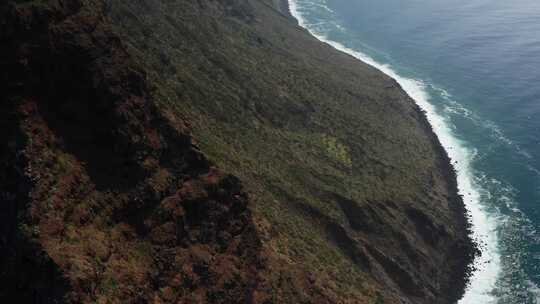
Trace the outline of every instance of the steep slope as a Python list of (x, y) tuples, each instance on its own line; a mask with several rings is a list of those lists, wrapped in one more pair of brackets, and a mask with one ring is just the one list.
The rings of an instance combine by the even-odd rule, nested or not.
[(7, 92), (2, 101), (2, 140), (8, 146), (2, 155), (1, 252), (2, 285), (0, 295), (1, 302), (34, 303), (56, 303), (60, 301), (75, 303), (115, 303), (170, 302), (173, 298), (183, 302), (203, 302), (212, 296), (221, 303), (239, 302), (253, 285), (260, 245), (249, 212), (246, 208), (247, 199), (238, 180), (217, 170), (193, 145), (185, 122), (158, 110), (153, 102), (141, 71), (137, 71), (120, 42), (103, 21), (103, 2), (74, 2), (44, 5), (34, 4), (2, 7), (2, 19), (7, 21), (2, 36), (8, 43), (2, 49), (2, 92)]
[(113, 20), (130, 45), (130, 52), (146, 65), (164, 103), (171, 104), (183, 115), (200, 118), (193, 121), (196, 136), (201, 139), (201, 148), (223, 167), (239, 176), (253, 194), (254, 208), (274, 226), (272, 249), (285, 257), (293, 268), (315, 270), (315, 277), (323, 277), (320, 283), (335, 282), (338, 287), (320, 286), (324, 294), (357, 293), (359, 280), (369, 290), (390, 289), (404, 298), (432, 300), (446, 294), (451, 299), (460, 293), (464, 264), (470, 253), (462, 204), (457, 196), (454, 176), (444, 152), (417, 107), (392, 79), (346, 55), (321, 44), (271, 7), (272, 2), (250, 1), (209, 1), (164, 3), (157, 1), (145, 1), (144, 10), (140, 5), (119, 1), (111, 9)]
[[(474, 255), (462, 201), (457, 194), (454, 174), (446, 155), (421, 112), (395, 81), (366, 65), (315, 40), (284, 13), (283, 2), (253, 0), (201, 1), (128, 0), (60, 0), (56, 1), (10, 1), (0, 5), (1, 29), (1, 138), (7, 145), (1, 152), (2, 244), (1, 277), (11, 283), (0, 287), (0, 298), (27, 297), (21, 302), (65, 302), (262, 303), (452, 303), (463, 293), (467, 266)], [(38, 274), (28, 279), (30, 270)]]

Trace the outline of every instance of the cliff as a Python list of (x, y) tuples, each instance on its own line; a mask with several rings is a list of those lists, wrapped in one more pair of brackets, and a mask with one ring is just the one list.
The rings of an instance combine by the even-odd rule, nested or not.
[(58, 0), (54, 1), (6, 1), (0, 4), (0, 95), (0, 139), (5, 143), (0, 153), (0, 271), (0, 300), (28, 303), (453, 303), (461, 296), (466, 282), (466, 272), (476, 250), (468, 236), (468, 223), (449, 160), (419, 108), (390, 77), (322, 43), (297, 26), (281, 2), (261, 0), (137, 0)]

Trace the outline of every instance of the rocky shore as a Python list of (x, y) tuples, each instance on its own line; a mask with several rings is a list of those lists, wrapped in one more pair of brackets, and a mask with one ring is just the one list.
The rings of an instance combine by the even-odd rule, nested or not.
[(273, 0), (275, 1), (274, 4), (277, 10), (283, 14), (284, 15), (289, 17), (290, 18), (294, 19), (294, 18), (291, 13), (290, 8), (290, 4), (289, 0)]

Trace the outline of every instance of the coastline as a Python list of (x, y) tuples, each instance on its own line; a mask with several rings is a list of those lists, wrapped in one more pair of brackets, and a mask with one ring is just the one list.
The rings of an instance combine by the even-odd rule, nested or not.
[(274, 5), (279, 12), (290, 19), (291, 19), (298, 23), (298, 21), (293, 15), (291, 12), (290, 0), (272, 0), (274, 1)]
[[(7, 10), (8, 42), (9, 71), (15, 69), (14, 90), (7, 90), (6, 127), (6, 141), (16, 143), (2, 157), (6, 180), (0, 187), (3, 192), (17, 194), (23, 207), (8, 225), (9, 236), (20, 230), (22, 238), (8, 236), (7, 248), (15, 253), (7, 271), (0, 274), (9, 283), (0, 288), (0, 299), (19, 293), (55, 302), (136, 301), (207, 303), (355, 303), (456, 304), (475, 247), (467, 236), (467, 187), (463, 188), (461, 166), (454, 164), (456, 152), (448, 149), (448, 138), (423, 102), (402, 77), (332, 41), (327, 41), (310, 32), (298, 9), (299, 0), (283, 0), (215, 3), (210, 0), (165, 2), (151, 10), (137, 2), (119, 2), (103, 11), (98, 0), (88, 0), (74, 10), (61, 2), (28, 7), (11, 0), (21, 10)], [(89, 119), (60, 121), (62, 117), (50, 112), (57, 109), (70, 117), (81, 111)], [(19, 275), (31, 267), (35, 275), (29, 279)], [(42, 87), (37, 78), (49, 78), (50, 86)], [(97, 123), (107, 128), (86, 134)], [(80, 90), (62, 90), (67, 81)], [(87, 106), (97, 96), (106, 103)], [(61, 182), (53, 194), (48, 191), (57, 180)], [(59, 69), (48, 70), (51, 63), (59, 62)], [(69, 16), (57, 22), (54, 16)], [(115, 142), (113, 151), (105, 147)]]
[[(396, 85), (404, 94), (408, 96), (415, 110), (419, 115), (417, 120), (431, 140), (438, 155), (438, 167), (441, 173), (443, 174), (448, 185), (448, 189), (451, 195), (448, 199), (451, 204), (451, 210), (453, 214), (453, 220), (456, 226), (460, 228), (460, 232), (462, 239), (450, 251), (448, 255), (455, 260), (447, 262), (452, 265), (451, 267), (452, 271), (447, 279), (446, 286), (448, 293), (446, 296), (453, 299), (458, 302), (462, 299), (466, 292), (476, 267), (475, 259), (481, 255), (481, 251), (478, 243), (474, 240), (473, 225), (470, 213), (471, 212), (464, 200), (464, 195), (460, 194), (460, 188), (457, 171), (454, 165), (448, 151), (437, 134), (425, 108), (412, 96), (402, 86), (392, 73), (384, 71), (374, 64), (354, 54), (354, 55), (340, 47), (336, 46), (337, 43), (323, 39), (310, 31), (300, 19), (295, 16), (294, 12), (296, 4), (291, 1), (295, 0), (280, 0), (280, 12), (295, 20), (300, 27), (306, 30), (317, 39), (322, 42), (328, 44), (337, 50), (353, 57), (363, 63), (372, 66), (387, 76), (393, 79)], [(286, 6), (286, 10), (282, 9)]]

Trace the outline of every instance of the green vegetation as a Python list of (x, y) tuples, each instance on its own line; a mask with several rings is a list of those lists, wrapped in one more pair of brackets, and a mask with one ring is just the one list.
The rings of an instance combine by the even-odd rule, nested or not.
[(325, 134), (323, 134), (321, 139), (323, 146), (326, 150), (330, 158), (331, 158), (348, 168), (352, 168), (352, 161), (350, 155), (349, 148), (341, 143), (335, 138)]
[[(147, 70), (157, 99), (165, 107), (191, 122), (197, 144), (219, 167), (240, 177), (249, 191), (253, 209), (258, 217), (269, 222), (275, 232), (271, 243), (271, 247), (299, 271), (307, 269), (331, 280), (335, 285), (327, 288), (339, 298), (362, 294), (373, 299), (371, 293), (379, 283), (365, 273), (354, 259), (357, 248), (363, 248), (362, 239), (369, 238), (374, 246), (394, 255), (395, 259), (410, 259), (401, 255), (400, 241), (382, 242), (383, 238), (415, 239), (414, 225), (401, 211), (412, 206), (431, 216), (433, 221), (444, 221), (449, 215), (448, 205), (432, 208), (434, 202), (445, 201), (449, 191), (440, 168), (441, 155), (436, 142), (420, 111), (392, 79), (344, 54), (340, 54), (310, 37), (291, 20), (270, 9), (271, 1), (248, 1), (232, 0), (225, 3), (206, 1), (193, 2), (187, 1), (166, 2), (148, 0), (145, 7), (131, 1), (119, 1), (112, 4), (111, 17), (127, 44), (129, 50)], [(376, 237), (365, 231), (350, 231), (351, 213), (364, 212), (352, 215), (374, 217), (364, 220), (378, 230)], [(345, 227), (350, 241), (341, 243), (334, 238), (347, 237), (331, 231), (332, 224)], [(350, 200), (361, 209), (346, 210), (337, 198)], [(412, 264), (402, 264), (413, 276), (424, 277)], [(438, 252), (425, 263), (436, 263)], [(388, 201), (397, 209), (388, 214)]]
[[(448, 160), (420, 110), (394, 81), (373, 68), (316, 40), (289, 18), (276, 11), (272, 0), (161, 0), (19, 2), (18, 10), (0, 10), (15, 25), (7, 33), (8, 46), (0, 51), (15, 62), (4, 76), (16, 83), (29, 81), (17, 103), (4, 105), (0, 117), (13, 119), (6, 142), (24, 136), (28, 142), (2, 155), (3, 178), (24, 181), (25, 188), (12, 182), (1, 184), (0, 193), (24, 192), (17, 222), (7, 217), (14, 226), (50, 259), (49, 264), (35, 263), (45, 275), (27, 288), (28, 296), (37, 292), (55, 299), (70, 297), (73, 303), (139, 302), (244, 303), (248, 298), (255, 303), (453, 303), (462, 292), (464, 272), (471, 257), (465, 217)], [(33, 263), (19, 263), (28, 256), (13, 254), (8, 275), (16, 278), (14, 285), (24, 282), (18, 269), (33, 268)], [(22, 241), (8, 250), (15, 252), (28, 245)], [(23, 154), (25, 163), (12, 160)], [(29, 55), (33, 60), (18, 60)]]

